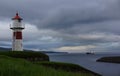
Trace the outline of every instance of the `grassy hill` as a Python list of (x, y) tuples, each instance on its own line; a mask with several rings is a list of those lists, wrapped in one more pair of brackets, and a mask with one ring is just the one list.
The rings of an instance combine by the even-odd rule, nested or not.
[(34, 62), (35, 64), (40, 65), (47, 67), (48, 67), (58, 70), (62, 70), (68, 72), (81, 73), (92, 74), (94, 76), (102, 76), (100, 75), (85, 68), (76, 64), (69, 63), (57, 62), (50, 62), (44, 61), (42, 62)]
[(49, 61), (49, 57), (45, 54), (40, 52), (28, 51), (0, 51), (0, 55), (4, 55), (16, 58), (21, 58), (25, 59), (29, 61)]
[(78, 65), (74, 64), (67, 63), (55, 62), (51, 62), (50, 63), (49, 58), (46, 54), (38, 52), (28, 51), (30, 52), (26, 51), (0, 51), (0, 76), (101, 76), (97, 74)]
[(119, 63), (120, 65), (120, 56), (112, 56), (110, 57), (103, 57), (97, 60), (97, 62), (102, 62), (115, 63)]
[(41, 65), (33, 64), (30, 62), (23, 59), (16, 58), (12, 58), (7, 56), (0, 56), (0, 76), (94, 76), (93, 74), (89, 73), (79, 72), (81, 73), (77, 72), (76, 73), (74, 72), (69, 72), (61, 70), (57, 69), (59, 70), (57, 70), (47, 67), (45, 67)]

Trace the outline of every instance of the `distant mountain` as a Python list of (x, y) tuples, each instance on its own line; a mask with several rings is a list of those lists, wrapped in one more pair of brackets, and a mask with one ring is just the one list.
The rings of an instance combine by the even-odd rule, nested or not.
[[(67, 52), (62, 52), (50, 51), (36, 51), (38, 52), (47, 53), (51, 54), (49, 53), (69, 53)], [(32, 50), (26, 50), (26, 49), (23, 51), (34, 51)]]
[[(67, 52), (61, 52), (49, 51), (38, 51), (36, 52), (48, 53), (69, 53)], [(12, 49), (13, 48), (8, 48), (0, 47), (0, 51), (11, 51)], [(32, 50), (24, 49), (24, 51), (34, 51)]]
[[(0, 51), (11, 51), (12, 49), (13, 48), (8, 48), (0, 47)], [(26, 50), (26, 49), (23, 51), (33, 51), (31, 50)]]
[(0, 47), (0, 51), (9, 51), (13, 49), (9, 48)]

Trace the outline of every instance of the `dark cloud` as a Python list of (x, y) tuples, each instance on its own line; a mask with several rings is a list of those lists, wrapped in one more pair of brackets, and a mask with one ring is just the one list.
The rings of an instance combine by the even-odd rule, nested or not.
[[(96, 12), (94, 12), (98, 10), (97, 8), (93, 10), (94, 9), (90, 10), (89, 8), (87, 9), (82, 10), (78, 8), (79, 9), (74, 10), (74, 8), (69, 10), (67, 9), (69, 8), (64, 9), (63, 7), (63, 9), (58, 11), (54, 14), (50, 14), (47, 18), (44, 19), (40, 22), (42, 26), (42, 27), (47, 28), (58, 29), (56, 30), (60, 29), (69, 28), (73, 27), (77, 25), (78, 27), (78, 25), (81, 26), (84, 24), (88, 25), (87, 24), (91, 25), (97, 23), (105, 22), (106, 21), (119, 20), (119, 15), (118, 17), (114, 17), (113, 14), (108, 15), (109, 13), (110, 12), (105, 13), (102, 11)], [(111, 11), (113, 11), (112, 9)]]

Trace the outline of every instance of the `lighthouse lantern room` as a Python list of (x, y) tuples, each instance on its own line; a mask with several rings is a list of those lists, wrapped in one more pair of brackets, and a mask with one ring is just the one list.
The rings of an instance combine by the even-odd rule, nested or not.
[(13, 19), (12, 17), (13, 22), (11, 26), (10, 24), (10, 29), (14, 30), (13, 31), (13, 35), (12, 44), (12, 51), (23, 51), (22, 38), (22, 30), (25, 28), (23, 24), (22, 25), (22, 20), (23, 20), (18, 14), (17, 12), (16, 15)]

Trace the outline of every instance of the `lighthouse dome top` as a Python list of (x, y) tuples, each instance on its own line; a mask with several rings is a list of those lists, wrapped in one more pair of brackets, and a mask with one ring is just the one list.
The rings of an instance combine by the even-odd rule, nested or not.
[(22, 18), (18, 15), (20, 14), (16, 13), (16, 16), (11, 19), (14, 20), (22, 20)]

